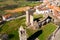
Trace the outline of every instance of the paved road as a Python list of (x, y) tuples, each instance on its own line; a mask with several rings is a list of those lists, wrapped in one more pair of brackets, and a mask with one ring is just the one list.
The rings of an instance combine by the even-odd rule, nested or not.
[(60, 29), (59, 29), (55, 36), (54, 40), (60, 40)]

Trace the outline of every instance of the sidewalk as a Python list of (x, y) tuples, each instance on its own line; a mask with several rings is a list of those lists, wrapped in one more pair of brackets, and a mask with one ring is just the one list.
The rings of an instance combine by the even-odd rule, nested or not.
[(54, 40), (60, 40), (60, 29), (59, 29), (55, 36)]

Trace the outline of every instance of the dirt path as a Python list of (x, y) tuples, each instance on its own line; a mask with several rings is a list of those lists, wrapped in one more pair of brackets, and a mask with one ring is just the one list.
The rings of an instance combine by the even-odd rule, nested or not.
[(22, 7), (11, 10), (4, 10), (4, 11), (12, 13), (19, 12), (25, 11), (31, 8), (32, 7), (27, 7), (29, 6), (25, 7)]

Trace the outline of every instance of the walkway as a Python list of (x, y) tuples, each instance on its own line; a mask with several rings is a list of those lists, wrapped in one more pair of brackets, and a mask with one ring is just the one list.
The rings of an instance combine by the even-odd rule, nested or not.
[(60, 40), (60, 29), (59, 29), (55, 36), (54, 40)]
[(15, 13), (16, 12), (20, 12), (25, 11), (31, 8), (32, 7), (27, 7), (29, 6), (25, 7), (22, 7), (11, 10), (3, 10), (6, 12)]
[(23, 15), (15, 18), (11, 18), (5, 20), (8, 21), (12, 20), (21, 18), (26, 16), (27, 15)]

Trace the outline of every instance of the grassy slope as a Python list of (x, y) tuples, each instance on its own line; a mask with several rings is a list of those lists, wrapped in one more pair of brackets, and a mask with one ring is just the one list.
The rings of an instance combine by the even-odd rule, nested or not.
[[(18, 19), (7, 22), (3, 25), (0, 31), (0, 33), (7, 33), (9, 36), (10, 40), (19, 40), (18, 31), (17, 31), (20, 26), (21, 25), (25, 26), (25, 22), (24, 24), (25, 20), (25, 18), (20, 18), (22, 19)], [(56, 27), (53, 23), (49, 23), (46, 25), (42, 28), (41, 28), (43, 32), (42, 33), (38, 38), (41, 40), (46, 40), (51, 33), (56, 29)], [(29, 36), (30, 36), (36, 32), (36, 30), (34, 31), (30, 29), (27, 29), (27, 32)], [(12, 38), (12, 36), (13, 36), (13, 37)]]
[(34, 14), (34, 16), (33, 14), (34, 18), (43, 18), (43, 14)]
[(50, 23), (46, 25), (42, 28), (43, 31), (41, 35), (39, 37), (40, 40), (47, 40), (48, 36), (56, 29), (56, 26), (52, 23)]
[[(10, 36), (9, 35), (10, 40), (19, 40), (18, 33), (18, 31), (17, 31), (20, 25), (26, 25), (24, 24), (25, 20), (23, 17), (22, 19), (18, 19), (7, 22), (4, 24), (3, 25), (1, 29), (0, 27), (0, 33), (6, 33), (10, 35)], [(46, 26), (42, 28), (43, 32), (38, 38), (41, 40), (46, 40), (49, 35), (56, 29), (56, 26), (51, 23), (50, 23), (46, 25), (44, 25)], [(38, 4), (41, 4), (36, 2), (34, 3), (35, 2), (30, 3), (32, 2), (25, 2), (24, 4), (24, 2), (20, 4), (20, 1), (19, 3), (13, 2), (12, 3), (7, 1), (8, 2), (4, 3), (6, 2), (0, 3), (0, 6), (4, 6), (8, 4), (13, 4), (13, 5), (18, 4), (19, 6), (17, 7), (27, 6), (32, 6), (32, 7)], [(27, 30), (28, 35), (30, 36), (35, 32), (37, 31)], [(13, 37), (10, 37), (12, 36), (13, 34)], [(8, 9), (7, 7), (6, 9)], [(2, 13), (1, 11), (0, 13)], [(15, 3), (16, 4), (14, 4), (14, 3)], [(21, 5), (22, 6), (20, 6), (20, 5)], [(11, 9), (11, 8), (10, 7), (10, 9)]]
[[(56, 26), (52, 23), (48, 23), (48, 24), (41, 28), (42, 32), (43, 33), (38, 36), (39, 40), (47, 40), (47, 39), (52, 32), (56, 29)], [(30, 36), (36, 32), (37, 31), (35, 31), (28, 29), (27, 32), (29, 36)]]
[(7, 13), (3, 10), (13, 9), (22, 7), (29, 6), (33, 7), (42, 3), (38, 2), (30, 2), (22, 1), (24, 2), (20, 1), (15, 1), (17, 2), (13, 1), (3, 1), (5, 2), (0, 2), (0, 15), (9, 14)]
[[(13, 1), (7, 1), (3, 2), (0, 2), (0, 7), (7, 7), (4, 9), (12, 9), (20, 7), (30, 6), (33, 7), (42, 3), (43, 2), (39, 2), (33, 1), (34, 2), (30, 1), (29, 2), (23, 1), (15, 1), (17, 2)], [(10, 6), (10, 7), (9, 8), (9, 6)]]
[[(24, 27), (25, 23), (25, 18), (20, 18), (22, 19), (18, 19), (7, 22), (4, 24), (3, 25), (0, 31), (1, 35), (3, 33), (7, 33), (9, 36), (10, 40), (19, 40), (18, 31), (17, 31), (20, 26), (23, 25)], [(12, 36), (13, 36), (13, 37), (12, 38)]]

